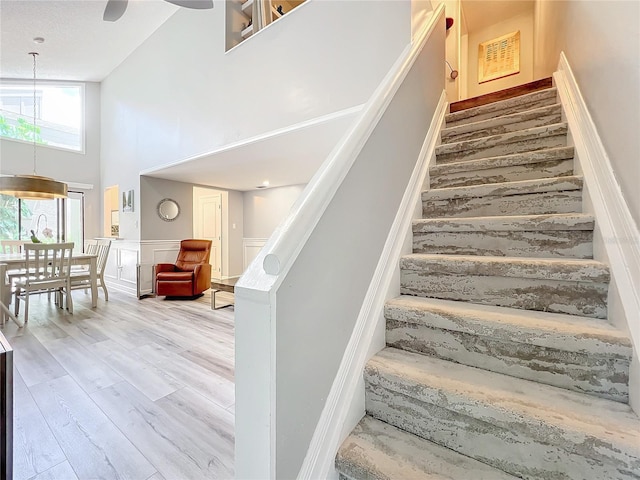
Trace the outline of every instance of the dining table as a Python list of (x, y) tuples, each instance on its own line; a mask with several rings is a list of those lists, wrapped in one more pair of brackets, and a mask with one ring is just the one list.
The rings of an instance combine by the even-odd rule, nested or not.
[[(26, 269), (26, 257), (24, 252), (20, 253), (0, 253), (0, 300), (6, 297), (4, 289), (10, 287), (6, 285), (4, 279), (7, 271), (13, 270)], [(71, 266), (82, 265), (87, 265), (89, 268), (91, 296), (91, 304), (92, 308), (96, 308), (98, 295), (97, 286), (97, 255), (86, 253), (73, 253), (71, 260)]]

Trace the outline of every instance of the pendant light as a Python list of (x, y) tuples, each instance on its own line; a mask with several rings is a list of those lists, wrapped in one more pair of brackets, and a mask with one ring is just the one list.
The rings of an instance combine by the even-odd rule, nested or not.
[(37, 129), (36, 106), (36, 62), (37, 52), (30, 52), (33, 58), (33, 167), (33, 175), (24, 175), (4, 176), (0, 177), (0, 193), (13, 196), (24, 199), (46, 199), (67, 198), (67, 186), (64, 182), (59, 182), (51, 178), (37, 175), (36, 170), (36, 158), (37, 148), (36, 133)]

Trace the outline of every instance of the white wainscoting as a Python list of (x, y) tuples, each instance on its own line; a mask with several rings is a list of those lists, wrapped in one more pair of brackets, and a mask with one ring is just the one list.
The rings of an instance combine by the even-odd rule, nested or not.
[(138, 267), (137, 288), (137, 295), (140, 297), (144, 295), (148, 295), (154, 292), (154, 266), (159, 263), (169, 263), (174, 264), (177, 258), (180, 248), (180, 240), (146, 240), (140, 242), (140, 258)]
[(113, 240), (111, 244), (110, 251), (105, 270), (105, 282), (109, 288), (113, 288), (132, 295), (136, 295), (137, 289), (137, 268), (140, 246), (138, 242), (134, 242), (123, 240)]
[(243, 272), (247, 269), (250, 264), (256, 257), (267, 241), (267, 238), (243, 238)]

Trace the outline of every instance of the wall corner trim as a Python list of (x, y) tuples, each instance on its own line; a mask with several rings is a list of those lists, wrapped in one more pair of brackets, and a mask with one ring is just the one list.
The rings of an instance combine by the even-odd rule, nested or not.
[(612, 166), (564, 52), (561, 52), (558, 71), (554, 73), (554, 79), (575, 145), (576, 153), (583, 170), (585, 184), (592, 201), (597, 224), (601, 230), (612, 276), (616, 282), (631, 336), (636, 351), (640, 350), (640, 234), (614, 174)]
[(398, 211), (390, 230), (354, 327), (353, 331), (312, 438), (310, 445), (297, 479), (311, 479), (328, 478), (332, 469), (336, 453), (342, 441), (342, 431), (349, 420), (350, 406), (354, 397), (360, 393), (364, 396), (364, 392), (358, 392), (358, 378), (362, 376), (377, 323), (380, 319), (391, 281), (398, 268), (405, 232), (410, 230), (415, 207), (420, 201), (420, 196), (424, 181), (439, 138), (440, 129), (447, 111), (446, 91), (443, 91), (440, 98), (409, 183), (405, 191)]

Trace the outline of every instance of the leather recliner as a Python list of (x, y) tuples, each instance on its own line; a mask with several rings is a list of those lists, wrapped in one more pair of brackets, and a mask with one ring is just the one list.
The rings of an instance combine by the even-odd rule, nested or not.
[(156, 265), (155, 283), (156, 295), (160, 296), (181, 297), (195, 297), (211, 287), (211, 267), (209, 261), (212, 242), (209, 240), (189, 239), (182, 240), (179, 253), (175, 264), (160, 263)]

